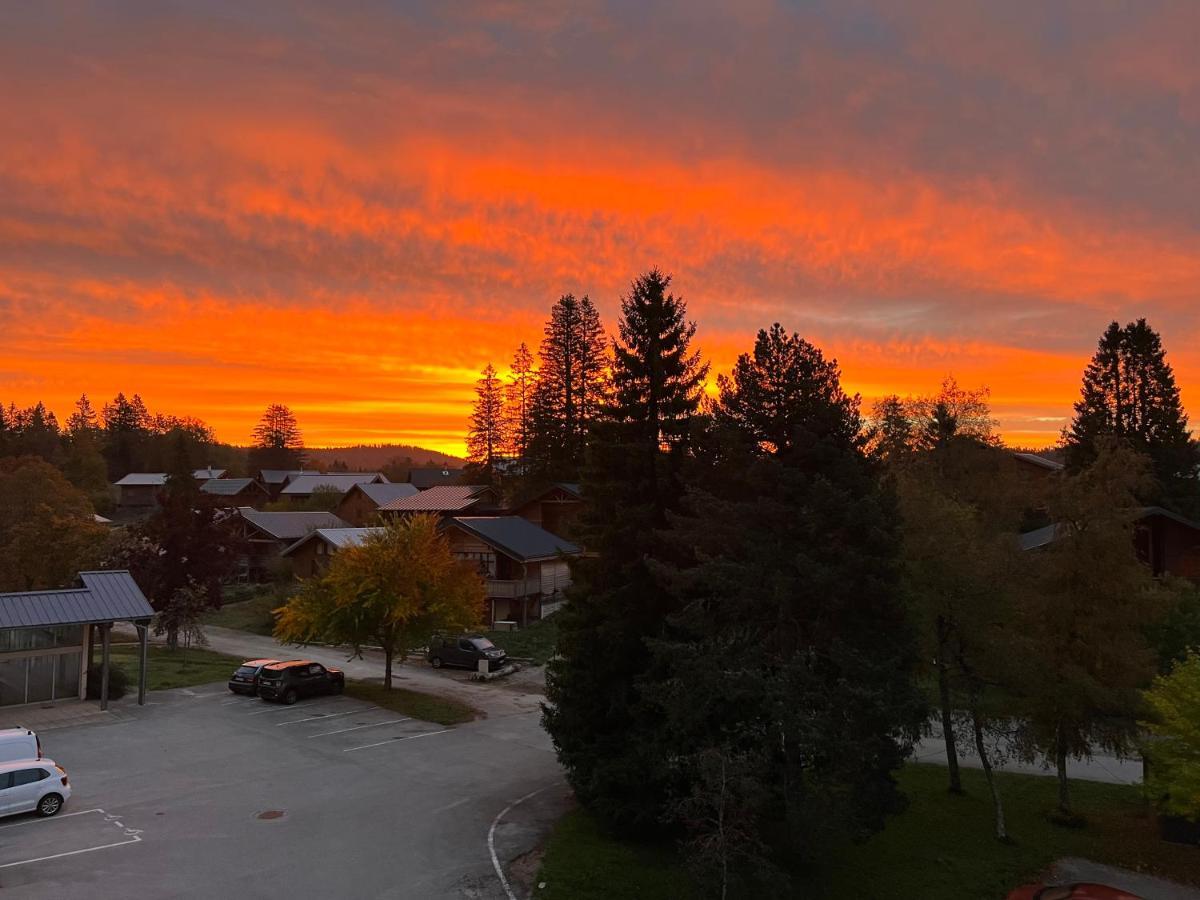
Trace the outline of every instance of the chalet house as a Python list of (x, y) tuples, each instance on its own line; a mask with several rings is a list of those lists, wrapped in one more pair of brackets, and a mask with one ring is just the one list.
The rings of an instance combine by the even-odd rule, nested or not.
[(360, 545), (368, 534), (383, 530), (379, 528), (321, 527), (316, 529), (293, 543), (282, 552), (282, 556), (292, 561), (294, 574), (299, 578), (308, 578), (322, 573), (328, 566), (329, 560), (337, 551), (346, 547)]
[[(1155, 576), (1175, 575), (1200, 583), (1200, 524), (1160, 507), (1146, 507), (1137, 511), (1134, 544), (1139, 559), (1150, 567)], [(1045, 547), (1062, 537), (1068, 527), (1062, 523), (1049, 525), (1020, 535), (1019, 541), (1022, 550), (1032, 550)]]
[(437, 486), (454, 485), (459, 485), (465, 471), (460, 468), (415, 468), (410, 470), (408, 481), (419, 490), (426, 490)]
[(432, 487), (409, 496), (380, 505), (377, 512), (385, 516), (401, 516), (422, 513), (444, 515), (495, 510), (497, 500), (494, 490), (485, 486), (446, 485)]
[(314, 470), (282, 470), (267, 469), (259, 471), (257, 479), (267, 491), (270, 499), (275, 501), (288, 482), (297, 477), (308, 474), (320, 474)]
[(583, 500), (579, 485), (574, 483), (555, 483), (540, 492), (519, 500), (513, 504), (512, 513), (536, 524), (553, 534), (563, 537), (568, 535), (571, 524), (583, 507)]
[(379, 473), (306, 473), (290, 478), (278, 494), (281, 499), (305, 500), (319, 489), (333, 489), (344, 494), (357, 484), (388, 483), (387, 478)]
[(409, 497), (418, 493), (418, 489), (410, 483), (370, 483), (368, 484), (356, 484), (348, 490), (335, 510), (336, 514), (348, 524), (361, 527), (373, 524), (378, 517), (380, 507), (384, 504)]
[(332, 513), (316, 511), (259, 511), (249, 507), (242, 507), (237, 510), (237, 516), (230, 522), (245, 540), (249, 548), (242, 570), (244, 577), (255, 578), (261, 577), (268, 572), (273, 561), (279, 558), (283, 551), (302, 538), (320, 528), (344, 528), (348, 524)]
[(489, 622), (493, 627), (498, 623), (524, 626), (556, 609), (563, 599), (563, 593), (570, 583), (568, 560), (581, 554), (580, 548), (520, 516), (457, 516), (446, 519), (443, 526), (454, 555), (477, 565), (481, 576), (485, 579)]
[(253, 478), (214, 478), (203, 483), (200, 488), (201, 493), (215, 498), (220, 505), (230, 507), (251, 506), (265, 502), (269, 499), (266, 489)]
[(147, 508), (156, 505), (159, 492), (165, 487), (167, 479), (167, 473), (130, 473), (113, 484), (118, 490), (118, 505), (123, 508)]
[(227, 473), (227, 469), (221, 469), (209, 467), (208, 468), (198, 469), (193, 472), (193, 478), (199, 481), (204, 482), (213, 479), (223, 478)]

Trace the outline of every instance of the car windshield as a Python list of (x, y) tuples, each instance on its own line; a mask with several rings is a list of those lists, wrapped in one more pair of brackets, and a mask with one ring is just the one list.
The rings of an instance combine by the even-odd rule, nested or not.
[(470, 639), (470, 641), (477, 649), (485, 651), (490, 649), (494, 649), (494, 645), (490, 640), (480, 637)]

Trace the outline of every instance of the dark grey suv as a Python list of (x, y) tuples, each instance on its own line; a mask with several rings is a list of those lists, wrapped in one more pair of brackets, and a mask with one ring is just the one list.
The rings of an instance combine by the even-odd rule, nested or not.
[(497, 647), (487, 638), (478, 634), (468, 634), (454, 635), (436, 634), (430, 639), (427, 657), (433, 667), (452, 666), (477, 669), (480, 660), (487, 660), (489, 671), (495, 671), (505, 666), (508, 662), (506, 651)]

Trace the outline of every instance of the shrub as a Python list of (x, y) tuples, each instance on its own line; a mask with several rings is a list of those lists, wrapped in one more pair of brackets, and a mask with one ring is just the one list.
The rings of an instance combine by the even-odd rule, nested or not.
[(1157, 801), (1167, 814), (1195, 820), (1200, 819), (1200, 655), (1192, 651), (1166, 675), (1157, 677), (1152, 686), (1144, 695), (1150, 714), (1150, 720), (1142, 724), (1149, 734), (1143, 745), (1143, 752), (1148, 761), (1147, 786), (1151, 798)]
[[(118, 666), (110, 664), (109, 671), (109, 700), (118, 699), (124, 696), (128, 687), (129, 677), (125, 670)], [(87, 688), (87, 698), (93, 700), (100, 700), (101, 676), (101, 666), (97, 665), (88, 669)]]

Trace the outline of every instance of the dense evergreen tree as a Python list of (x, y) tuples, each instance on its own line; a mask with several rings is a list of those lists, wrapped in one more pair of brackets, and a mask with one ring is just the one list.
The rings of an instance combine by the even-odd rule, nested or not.
[(505, 431), (506, 421), (504, 406), (504, 387), (493, 365), (489, 363), (482, 372), (475, 389), (476, 397), (467, 437), (468, 461), (474, 476), (491, 485), (496, 475), (496, 465), (507, 443)]
[(580, 523), (581, 542), (595, 555), (576, 564), (569, 603), (560, 614), (560, 657), (551, 663), (548, 674), (548, 700), (544, 721), (579, 799), (605, 817), (634, 827), (655, 828), (665, 808), (672, 747), (656, 705), (643, 694), (643, 680), (653, 659), (646, 640), (661, 636), (668, 614), (674, 611), (674, 598), (656, 581), (646, 560), (665, 549), (658, 534), (681, 496), (679, 474), (706, 370), (691, 345), (696, 327), (687, 321), (684, 300), (669, 293), (670, 278), (655, 270), (636, 279), (624, 300), (614, 363), (614, 392), (594, 426), (582, 485), (590, 504)]
[(270, 404), (252, 431), (253, 443), (248, 459), (248, 466), (252, 472), (263, 469), (277, 469), (288, 470), (301, 468), (305, 460), (303, 439), (296, 417), (285, 404)]
[(578, 299), (569, 293), (557, 300), (552, 309), (540, 350), (539, 374), (533, 396), (530, 443), (531, 462), (539, 474), (560, 478), (576, 478), (583, 463), (589, 425), (596, 416), (603, 398), (606, 360), (604, 333), (597, 310), (587, 296)]
[(1080, 471), (1096, 458), (1099, 446), (1106, 437), (1117, 437), (1150, 458), (1160, 487), (1156, 496), (1145, 496), (1143, 500), (1166, 500), (1188, 508), (1195, 503), (1197, 488), (1196, 475), (1200, 462), (1200, 452), (1190, 437), (1178, 387), (1159, 336), (1143, 318), (1122, 327), (1113, 321), (1102, 335), (1096, 352), (1084, 372), (1081, 399), (1076, 402), (1074, 419), (1064, 434), (1069, 469)]
[(784, 861), (813, 855), (825, 840), (874, 830), (902, 803), (892, 778), (925, 716), (914, 678), (916, 640), (906, 620), (899, 577), (899, 532), (894, 502), (865, 453), (858, 399), (843, 392), (837, 366), (809, 342), (776, 326), (759, 334), (752, 354), (741, 355), (730, 378), (722, 378), (708, 447), (692, 462), (686, 514), (671, 516), (672, 530), (663, 538), (672, 549), (654, 568), (674, 596), (677, 610), (655, 648), (654, 678), (663, 727), (673, 736), (672, 783), (693, 793), (712, 756), (739, 762), (731, 803), (752, 809), (758, 839), (747, 846), (774, 845)]
[(534, 358), (526, 344), (522, 342), (515, 353), (511, 364), (509, 380), (505, 393), (505, 429), (506, 443), (505, 454), (520, 463), (520, 469), (525, 470), (533, 427), (532, 423), (534, 396), (537, 385), (537, 373), (534, 368)]
[(122, 393), (118, 393), (111, 403), (106, 404), (101, 412), (104, 429), (104, 453), (108, 466), (110, 480), (114, 481), (129, 473), (143, 468), (141, 464), (150, 430), (150, 415), (139, 395), (135, 393), (130, 400)]

